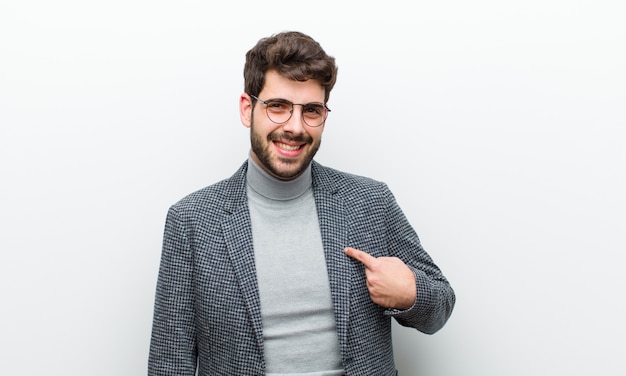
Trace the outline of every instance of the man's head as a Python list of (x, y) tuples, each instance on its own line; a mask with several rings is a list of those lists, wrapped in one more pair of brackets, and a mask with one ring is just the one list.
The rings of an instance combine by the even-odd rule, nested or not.
[(280, 179), (289, 180), (298, 176), (306, 169), (319, 148), (326, 117), (329, 111), (326, 105), (337, 76), (337, 68), (333, 57), (328, 56), (317, 42), (308, 36), (298, 32), (285, 32), (261, 39), (246, 55), (246, 63), (244, 69), (245, 91), (240, 98), (240, 115), (243, 124), (251, 129), (252, 159), (270, 174)]

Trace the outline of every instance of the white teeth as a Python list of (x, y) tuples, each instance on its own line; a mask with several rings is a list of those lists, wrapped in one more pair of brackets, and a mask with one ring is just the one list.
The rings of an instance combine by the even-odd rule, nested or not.
[(294, 151), (299, 149), (301, 147), (299, 146), (293, 146), (281, 143), (278, 143), (278, 145), (281, 149), (285, 150)]

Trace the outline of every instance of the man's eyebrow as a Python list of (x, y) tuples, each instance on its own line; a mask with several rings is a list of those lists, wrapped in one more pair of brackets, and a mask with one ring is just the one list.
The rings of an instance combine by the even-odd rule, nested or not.
[(271, 99), (266, 99), (265, 102), (275, 101), (289, 103), (293, 104), (306, 105), (320, 105), (324, 106), (324, 104), (323, 102), (315, 101), (304, 103), (296, 103), (284, 98), (269, 98)]

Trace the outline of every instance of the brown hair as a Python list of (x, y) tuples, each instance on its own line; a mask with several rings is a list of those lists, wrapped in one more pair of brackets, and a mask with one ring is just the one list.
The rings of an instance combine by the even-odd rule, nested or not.
[(264, 86), (266, 72), (272, 70), (289, 79), (299, 81), (316, 80), (322, 85), (325, 91), (325, 102), (327, 102), (337, 77), (337, 69), (334, 58), (326, 54), (318, 42), (302, 32), (288, 31), (260, 39), (256, 45), (246, 53), (246, 62), (244, 68), (244, 91), (251, 95), (258, 95)]

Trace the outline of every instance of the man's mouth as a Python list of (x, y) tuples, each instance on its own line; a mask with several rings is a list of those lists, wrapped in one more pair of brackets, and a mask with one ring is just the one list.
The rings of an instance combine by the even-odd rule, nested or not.
[(303, 146), (301, 145), (291, 145), (280, 142), (275, 142), (275, 143), (280, 149), (288, 151), (294, 151), (298, 150)]

